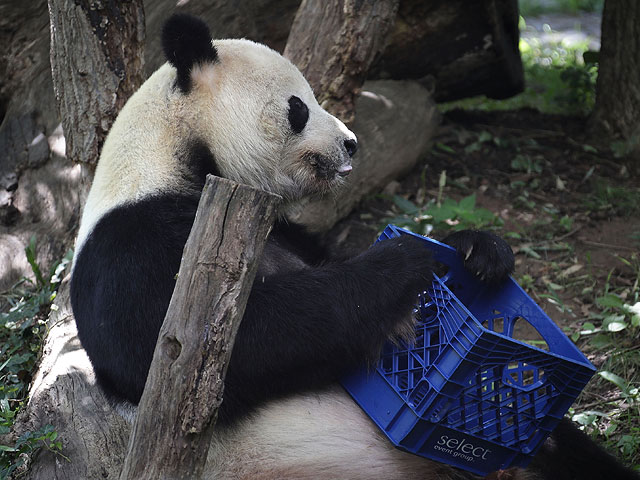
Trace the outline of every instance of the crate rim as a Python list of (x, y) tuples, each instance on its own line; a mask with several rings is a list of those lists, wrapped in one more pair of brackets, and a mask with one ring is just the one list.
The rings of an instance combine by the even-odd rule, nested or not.
[[(574, 347), (576, 352), (581, 356), (584, 361), (577, 360), (562, 354), (554, 352), (550, 350), (546, 350), (513, 337), (508, 336), (502, 333), (491, 330), (483, 325), (477, 317), (471, 313), (464, 303), (459, 300), (446, 284), (446, 280), (434, 274), (435, 278), (440, 284), (451, 296), (470, 318), (474, 319), (477, 322), (480, 329), (489, 334), (494, 335), (512, 342), (517, 343), (523, 347), (536, 350), (542, 353), (586, 367), (590, 369), (595, 373), (597, 369), (571, 341), (571, 343)], [(567, 335), (558, 328), (559, 332), (564, 336)], [(554, 321), (547, 316), (552, 323), (557, 327)], [(535, 328), (528, 320), (524, 319), (530, 325)], [(517, 285), (517, 282), (513, 282)], [(524, 290), (520, 289), (525, 293)]]
[[(531, 348), (543, 353), (586, 367), (595, 373), (597, 369), (564, 332), (546, 313), (532, 298), (532, 303), (538, 314), (544, 316), (549, 322), (549, 328), (562, 338), (567, 340), (566, 345), (577, 358), (571, 357), (564, 354), (552, 351), (548, 340), (542, 334), (536, 326), (532, 324), (529, 320), (525, 319), (541, 336), (549, 346), (549, 350), (545, 350), (517, 339), (489, 329), (483, 326), (482, 322), (474, 315), (470, 312), (466, 305), (452, 292), (446, 284), (449, 278), (451, 271), (442, 277), (433, 274), (435, 279), (451, 296), (464, 310), (466, 314), (476, 321), (479, 327), (484, 331), (501, 337), (510, 341), (515, 341), (524, 347)], [(440, 255), (442, 255), (442, 249), (447, 257), (444, 261), (435, 257), (436, 260), (448, 264), (447, 261), (460, 261), (457, 252), (454, 248), (435, 239), (418, 234), (407, 229), (392, 224), (388, 224), (379, 237), (384, 234), (388, 236), (388, 232), (392, 232), (394, 237), (404, 234), (412, 235), (441, 248)], [(510, 275), (508, 281), (523, 295), (530, 298), (529, 296), (513, 277)]]

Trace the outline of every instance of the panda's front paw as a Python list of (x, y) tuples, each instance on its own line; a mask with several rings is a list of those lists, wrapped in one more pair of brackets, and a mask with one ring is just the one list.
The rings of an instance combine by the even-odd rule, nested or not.
[(443, 242), (455, 248), (463, 259), (465, 268), (475, 275), (482, 281), (489, 284), (499, 283), (507, 278), (514, 271), (514, 255), (509, 245), (500, 237), (490, 232), (485, 231), (463, 230), (452, 234), (446, 237)]

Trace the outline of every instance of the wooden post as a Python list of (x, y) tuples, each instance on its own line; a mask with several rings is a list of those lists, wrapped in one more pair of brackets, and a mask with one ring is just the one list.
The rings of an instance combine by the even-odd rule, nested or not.
[(160, 332), (148, 378), (129, 443), (127, 456), (120, 479), (196, 479), (202, 477), (218, 407), (222, 400), (223, 382), (234, 339), (243, 314), (262, 250), (276, 214), (277, 196), (221, 178), (208, 176), (193, 227), (186, 245), (173, 296)]

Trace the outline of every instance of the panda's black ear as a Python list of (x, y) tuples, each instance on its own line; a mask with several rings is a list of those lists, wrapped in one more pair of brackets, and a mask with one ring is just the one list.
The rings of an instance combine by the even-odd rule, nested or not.
[(164, 52), (168, 61), (177, 69), (177, 84), (183, 93), (188, 93), (191, 87), (191, 68), (196, 64), (212, 63), (217, 61), (217, 52), (212, 43), (212, 39), (208, 26), (200, 19), (187, 14), (174, 14), (164, 25), (162, 33), (162, 43)]

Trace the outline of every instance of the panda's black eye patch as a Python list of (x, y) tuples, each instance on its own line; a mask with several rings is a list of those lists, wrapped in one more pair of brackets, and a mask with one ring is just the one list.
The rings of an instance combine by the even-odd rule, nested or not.
[(309, 117), (309, 110), (305, 103), (301, 99), (296, 96), (291, 96), (288, 102), (289, 104), (289, 108), (288, 117), (291, 128), (294, 133), (300, 133), (304, 129)]

